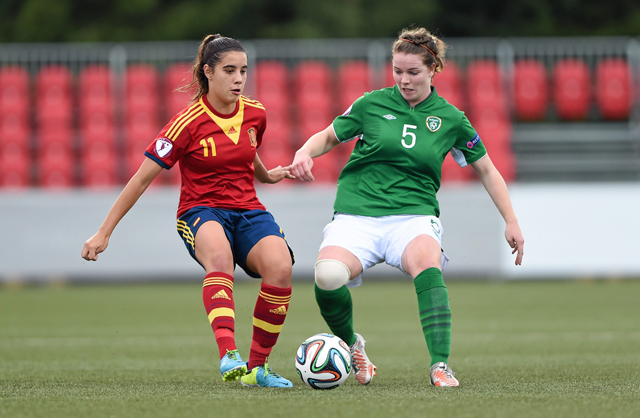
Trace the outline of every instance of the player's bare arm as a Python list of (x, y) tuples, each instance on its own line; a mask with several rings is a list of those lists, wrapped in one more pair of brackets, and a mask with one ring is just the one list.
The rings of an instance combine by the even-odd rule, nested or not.
[(315, 180), (311, 172), (313, 165), (313, 158), (323, 155), (339, 144), (331, 125), (325, 129), (311, 136), (303, 146), (296, 152), (291, 168), (292, 175), (304, 182), (311, 182)]
[(291, 175), (290, 172), (291, 166), (282, 167), (280, 165), (268, 171), (259, 158), (258, 154), (255, 155), (254, 162), (255, 178), (261, 183), (275, 184), (284, 179), (295, 179), (295, 176)]
[(119, 222), (133, 206), (155, 178), (161, 172), (162, 167), (150, 159), (145, 158), (139, 169), (129, 181), (116, 200), (96, 234), (86, 241), (82, 250), (81, 255), (85, 260), (94, 261), (98, 260), (98, 254), (102, 252), (107, 248), (109, 239), (113, 231)]
[(515, 262), (516, 266), (521, 264), (524, 253), (524, 239), (518, 223), (517, 218), (513, 209), (506, 184), (503, 178), (495, 167), (488, 155), (476, 162), (471, 164), (474, 169), (480, 178), (485, 188), (504, 219), (506, 224), (505, 233), (505, 238), (512, 249), (512, 253), (517, 253)]

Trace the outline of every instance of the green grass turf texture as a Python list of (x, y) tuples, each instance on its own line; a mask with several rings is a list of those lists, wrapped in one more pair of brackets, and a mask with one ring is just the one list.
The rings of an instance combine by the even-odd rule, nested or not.
[[(461, 388), (436, 388), (429, 385), (427, 349), (419, 325), (416, 297), (410, 280), (391, 282), (368, 282), (353, 291), (356, 329), (367, 339), (367, 353), (378, 368), (378, 375), (369, 386), (360, 386), (352, 376), (339, 389), (316, 391), (302, 384), (294, 368), (294, 355), (300, 343), (312, 334), (328, 331), (318, 312), (310, 282), (294, 282), (293, 298), (283, 331), (269, 362), (275, 371), (293, 381), (294, 389), (243, 388), (239, 382), (223, 383), (219, 377), (217, 349), (202, 305), (200, 284), (114, 285), (0, 288), (0, 417), (350, 417), (390, 417), (437, 416), (464, 417), (640, 417), (640, 281), (452, 282), (448, 284), (453, 314), (453, 339), (450, 363), (461, 382)], [(248, 358), (253, 308), (259, 287), (258, 282), (239, 282), (235, 289), (238, 346), (243, 356)]]

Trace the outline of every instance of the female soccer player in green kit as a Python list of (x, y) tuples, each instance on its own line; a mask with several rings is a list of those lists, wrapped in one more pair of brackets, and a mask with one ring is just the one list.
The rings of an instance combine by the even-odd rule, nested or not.
[(315, 295), (322, 315), (332, 332), (351, 346), (355, 376), (359, 383), (367, 385), (376, 374), (376, 369), (365, 353), (365, 340), (354, 332), (351, 295), (348, 288), (361, 284), (361, 274), (369, 267), (385, 261), (413, 278), (417, 295), (421, 324), (431, 358), (430, 381), (434, 386), (460, 386), (448, 364), (451, 338), (451, 315), (448, 293), (441, 273), (449, 259), (440, 246), (443, 229), (439, 219), (439, 206), (436, 196), (441, 180), (441, 169), (445, 156), (450, 152), (460, 166), (472, 165), (506, 223), (505, 237), (516, 256), (515, 264), (520, 265), (523, 257), (524, 241), (504, 180), (493, 164), (479, 136), (463, 113), (438, 95), (431, 83), (435, 74), (443, 70), (446, 44), (423, 28), (404, 29), (392, 46), (392, 57), (395, 86), (367, 93), (356, 100), (348, 110), (324, 130), (313, 135), (296, 153), (290, 172), (302, 181), (313, 181), (313, 158), (323, 155), (340, 143), (356, 140), (356, 145), (339, 178), (333, 220), (324, 228), (324, 237), (315, 267)]

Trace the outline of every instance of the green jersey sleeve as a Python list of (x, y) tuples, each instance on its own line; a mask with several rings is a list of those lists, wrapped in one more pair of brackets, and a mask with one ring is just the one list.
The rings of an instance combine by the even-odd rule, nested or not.
[(333, 122), (333, 127), (335, 135), (339, 142), (348, 142), (361, 137), (364, 130), (364, 104), (367, 93), (356, 100), (342, 115), (335, 118)]
[(472, 126), (466, 115), (462, 115), (455, 144), (450, 151), (454, 159), (460, 167), (464, 167), (477, 161), (487, 154), (486, 148), (482, 142), (480, 137)]

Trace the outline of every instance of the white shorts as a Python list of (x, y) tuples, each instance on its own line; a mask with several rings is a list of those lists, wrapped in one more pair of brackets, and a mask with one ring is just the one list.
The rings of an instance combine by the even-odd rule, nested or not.
[[(416, 215), (397, 215), (378, 217), (371, 217), (337, 213), (332, 221), (324, 228), (324, 238), (319, 249), (329, 246), (336, 246), (344, 248), (356, 256), (361, 263), (363, 272), (369, 268), (383, 261), (407, 274), (403, 269), (401, 259), (406, 246), (416, 237), (425, 234), (433, 238), (442, 246), (442, 240), (443, 230), (439, 218), (434, 216)], [(359, 286), (362, 282), (362, 273), (348, 282), (347, 287)], [(441, 269), (445, 268), (449, 259), (442, 250)]]

